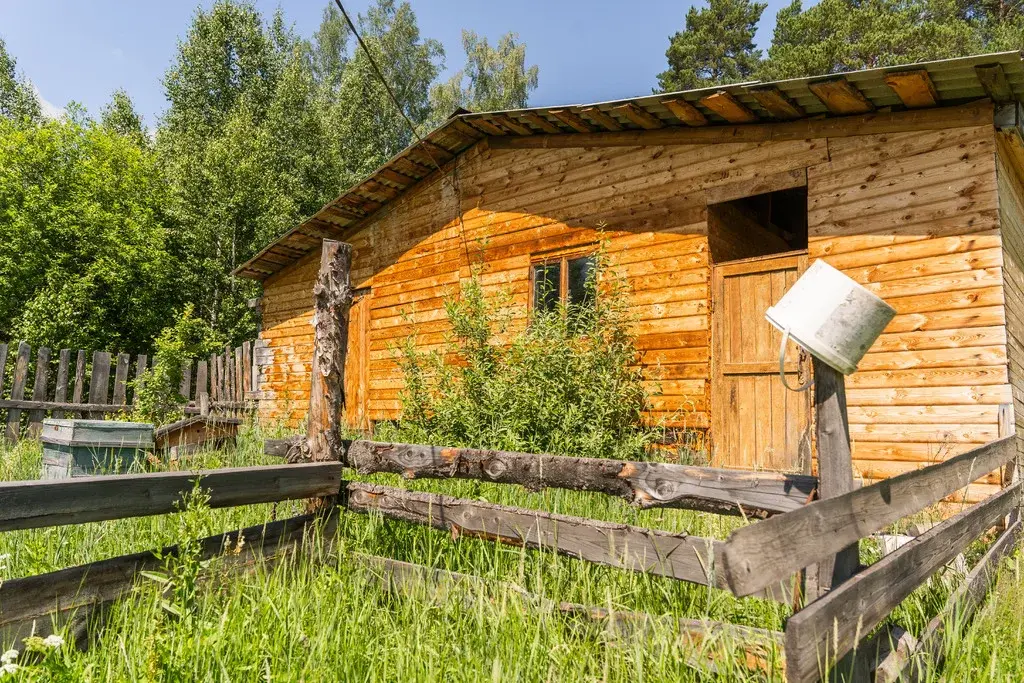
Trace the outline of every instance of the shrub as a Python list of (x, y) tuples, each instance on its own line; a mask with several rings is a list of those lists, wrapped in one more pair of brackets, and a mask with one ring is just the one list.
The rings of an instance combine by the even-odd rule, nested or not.
[(133, 382), (136, 396), (132, 419), (160, 424), (173, 421), (181, 417), (186, 400), (181, 394), (182, 368), (185, 362), (197, 357), (205, 356), (218, 350), (224, 343), (206, 322), (194, 316), (193, 306), (189, 303), (175, 324), (164, 328), (154, 343), (154, 363), (143, 375)]
[(638, 353), (629, 328), (625, 290), (620, 280), (610, 276), (601, 256), (586, 286), (601, 295), (588, 297), (591, 305), (560, 305), (551, 312), (532, 312), (525, 327), (515, 330), (515, 308), (509, 305), (509, 296), (486, 297), (476, 273), (462, 286), (459, 295), (448, 297), (444, 304), (453, 332), (441, 351), (418, 351), (415, 337), (408, 338), (396, 352), (404, 379), (401, 420), (380, 425), (378, 438), (400, 441), (598, 457), (639, 458), (662, 430), (644, 425), (642, 414), (649, 400), (637, 363)]

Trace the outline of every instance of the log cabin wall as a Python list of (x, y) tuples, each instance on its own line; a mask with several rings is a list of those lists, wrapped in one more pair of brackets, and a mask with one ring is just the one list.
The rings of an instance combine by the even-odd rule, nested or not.
[[(809, 261), (822, 257), (891, 302), (900, 314), (847, 383), (855, 464), (867, 480), (890, 476), (996, 438), (998, 405), (1009, 401), (995, 161), (995, 130), (990, 126), (789, 141), (652, 146), (545, 149), (489, 149), (484, 141), (365, 221), (353, 236), (355, 287), (372, 287), (369, 305), (367, 415), (372, 421), (397, 417), (402, 381), (391, 348), (415, 330), (420, 348), (438, 348), (448, 327), (441, 302), (477, 264), (487, 292), (509, 291), (524, 323), (529, 295), (531, 260), (538, 255), (594, 245), (604, 237), (612, 269), (630, 284), (639, 346), (653, 386), (660, 386), (652, 418), (669, 418), (673, 425), (705, 429), (711, 424), (709, 255), (707, 201), (761, 192), (779, 175), (807, 173)], [(315, 252), (264, 282), (264, 332), (273, 360), (265, 375), (263, 417), (297, 427), (306, 412), (311, 352), (311, 293), (319, 257)]]

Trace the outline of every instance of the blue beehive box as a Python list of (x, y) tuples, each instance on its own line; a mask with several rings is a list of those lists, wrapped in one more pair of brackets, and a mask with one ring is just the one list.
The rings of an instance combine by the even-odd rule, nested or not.
[(43, 479), (52, 479), (128, 472), (134, 462), (154, 447), (154, 428), (152, 424), (146, 423), (94, 420), (64, 419), (45, 419), (40, 439), (43, 445)]

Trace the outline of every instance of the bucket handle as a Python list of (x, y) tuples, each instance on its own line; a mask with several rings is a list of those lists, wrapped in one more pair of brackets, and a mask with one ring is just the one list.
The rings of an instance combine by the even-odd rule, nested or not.
[(784, 386), (791, 391), (798, 392), (802, 392), (809, 389), (813, 383), (813, 376), (809, 378), (803, 385), (795, 388), (788, 383), (785, 372), (785, 353), (790, 334), (790, 328), (786, 327), (783, 334), (780, 346), (779, 357), (779, 370), (780, 378)]

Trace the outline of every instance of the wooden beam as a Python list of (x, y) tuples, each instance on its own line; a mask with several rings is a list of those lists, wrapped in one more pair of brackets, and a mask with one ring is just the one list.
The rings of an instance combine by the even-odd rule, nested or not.
[(581, 113), (591, 119), (599, 127), (609, 131), (619, 131), (623, 130), (622, 125), (613, 117), (596, 106), (581, 109)]
[(951, 560), (1020, 501), (1022, 486), (1018, 484), (999, 493), (945, 521), (891, 553), (792, 616), (785, 627), (787, 682), (801, 683), (819, 680), (823, 668), (840, 659), (854, 648), (861, 637), (869, 633), (904, 599), (938, 569)]
[(594, 132), (595, 128), (569, 109), (557, 109), (555, 110), (548, 110), (548, 114), (554, 117), (571, 128), (579, 132), (586, 133)]
[[(815, 421), (819, 484), (819, 498), (826, 500), (846, 495), (854, 490), (853, 470), (844, 376), (836, 369), (812, 356)], [(855, 573), (859, 565), (859, 539), (854, 539), (851, 543), (839, 548), (834, 556), (824, 555), (817, 567), (818, 592), (822, 592), (833, 589)]]
[(385, 590), (421, 598), (426, 593), (445, 598), (458, 589), (466, 590), (469, 605), (475, 604), (478, 596), (498, 596), (511, 599), (526, 608), (606, 624), (612, 637), (645, 637), (651, 625), (656, 624), (676, 631), (679, 638), (689, 645), (696, 654), (687, 663), (694, 668), (714, 674), (717, 669), (715, 662), (734, 659), (739, 649), (742, 653), (739, 665), (752, 669), (773, 673), (781, 663), (782, 633), (774, 631), (724, 622), (690, 619), (628, 611), (611, 610), (607, 608), (553, 600), (526, 590), (512, 583), (487, 581), (479, 576), (444, 570), (387, 558), (357, 554), (354, 558), (356, 563), (366, 569)]
[(418, 143), (417, 147), (421, 148), (424, 152), (432, 161), (438, 165), (446, 163), (455, 158), (455, 153), (448, 149), (428, 140), (423, 140)]
[(793, 101), (775, 86), (758, 86), (745, 89), (774, 119), (785, 121), (802, 118), (807, 114), (800, 105)]
[(673, 126), (660, 130), (635, 130), (586, 134), (572, 133), (553, 135), (537, 135), (525, 138), (514, 137), (488, 138), (488, 144), (493, 149), (519, 149), (605, 147), (657, 145), (680, 145), (780, 141), (853, 136), (888, 133), (942, 130), (954, 127), (967, 127), (993, 124), (994, 110), (991, 101), (985, 100), (964, 105), (895, 112), (877, 112), (870, 114), (837, 118), (802, 119), (797, 121), (735, 126), (720, 125), (686, 128)]
[[(1001, 559), (1013, 552), (1021, 535), (1022, 521), (1017, 521), (1001, 534), (969, 573), (962, 584), (950, 595), (941, 611), (931, 620), (915, 646), (906, 652), (894, 652), (883, 665), (884, 675), (876, 675), (875, 683), (893, 683), (903, 677), (910, 673), (923, 674), (923, 671), (907, 672), (907, 666), (920, 667), (923, 661), (934, 667), (938, 667), (944, 659), (944, 643), (949, 635), (949, 629), (959, 630), (968, 624), (976, 611), (980, 608), (997, 576)], [(918, 679), (922, 680), (927, 677), (919, 674)]]
[(302, 453), (303, 460), (326, 461), (334, 459), (342, 450), (340, 419), (345, 406), (344, 387), (345, 361), (348, 343), (349, 314), (353, 296), (350, 278), (353, 247), (349, 244), (325, 239), (322, 248), (319, 276), (313, 290), (314, 308), (312, 324), (314, 331), (314, 347), (311, 371), (310, 400), (307, 427), (307, 441)]
[(192, 490), (196, 482), (210, 494), (209, 508), (217, 508), (298, 499), (337, 494), (340, 490), (342, 469), (341, 463), (309, 463), (311, 464), (229, 468), (211, 470), (82, 477), (60, 480), (22, 481), (0, 483), (0, 499), (5, 503), (0, 509), (0, 532), (170, 513), (175, 511), (183, 496)]
[(711, 566), (719, 540), (645, 529), (632, 526), (468, 500), (430, 493), (408, 491), (396, 488), (354, 482), (347, 485), (346, 507), (355, 512), (378, 513), (386, 517), (451, 531), (456, 536), (476, 537), (518, 546), (553, 549), (563, 554), (596, 563), (629, 570), (660, 575), (703, 585), (714, 585), (716, 578)]
[(885, 83), (893, 90), (908, 109), (937, 106), (939, 100), (939, 96), (927, 70), (923, 69), (894, 72), (886, 74), (884, 78)]
[[(87, 629), (91, 619), (114, 601), (131, 593), (142, 571), (159, 570), (164, 564), (164, 558), (177, 554), (178, 546), (170, 546), (162, 550), (137, 553), (30, 577), (4, 580), (0, 586), (0, 648), (20, 647), (23, 638), (33, 635), (44, 637), (55, 632), (62, 632), (83, 647), (88, 644)], [(258, 558), (261, 566), (270, 566), (300, 547), (302, 540), (314, 523), (321, 524), (312, 514), (231, 531), (199, 540), (201, 557), (205, 560), (223, 554), (221, 569), (235, 573), (255, 567)], [(327, 520), (328, 529), (336, 529), (336, 514)]]
[(840, 76), (814, 82), (808, 84), (808, 88), (826, 107), (831, 113), (840, 115), (863, 114), (874, 110), (874, 105), (853, 85), (845, 77)]
[(722, 514), (741, 514), (758, 517), (799, 509), (812, 499), (818, 480), (808, 476), (695, 467), (667, 463), (631, 462), (609, 459), (587, 458), (365, 441), (352, 442), (344, 462), (362, 474), (386, 472), (401, 474), (407, 478), (461, 478), (521, 485), (533, 490), (544, 488), (597, 491), (622, 498), (642, 508), (671, 507), (702, 510)]
[(415, 183), (417, 179), (410, 177), (388, 168), (383, 168), (377, 171), (376, 175), (385, 180), (399, 186), (402, 190)]
[[(807, 186), (807, 170), (802, 168), (758, 177), (727, 184), (709, 187), (705, 192), (706, 204), (712, 204), (794, 188)], [(734, 367), (736, 363), (729, 366)]]
[[(730, 536), (723, 549), (722, 570), (733, 592), (741, 596), (801, 569), (950, 495), (1000, 467), (1015, 456), (1016, 444), (1012, 436), (982, 446), (937, 464), (896, 476), (827, 500), (820, 500), (785, 515), (736, 530)], [(825, 472), (821, 472), (823, 488), (825, 483)]]
[(752, 123), (758, 120), (757, 115), (742, 103), (729, 92), (722, 90), (700, 99), (700, 104), (720, 115), (730, 123)]
[(506, 134), (506, 131), (494, 124), (481, 117), (463, 119), (456, 119), (452, 121), (453, 126), (458, 126), (459, 130), (467, 128), (472, 134), (469, 139), (473, 141), (480, 139), (481, 135), (493, 135), (502, 136)]
[(975, 66), (975, 72), (988, 96), (996, 103), (1005, 103), (1013, 100), (1014, 94), (1001, 64), (993, 64)]
[(626, 103), (611, 108), (610, 112), (621, 115), (642, 128), (650, 130), (660, 129), (664, 126), (664, 122), (660, 119), (639, 106), (631, 102)]
[(707, 119), (702, 112), (689, 102), (681, 97), (662, 100), (661, 103), (681, 122), (689, 126), (704, 126), (708, 124)]
[(562, 134), (564, 131), (544, 117), (535, 112), (528, 111), (520, 113), (520, 119), (527, 121), (543, 131), (550, 134)]
[(499, 114), (492, 114), (491, 118), (503, 127), (519, 135), (531, 135), (535, 132), (527, 126), (516, 121), (511, 115)]

